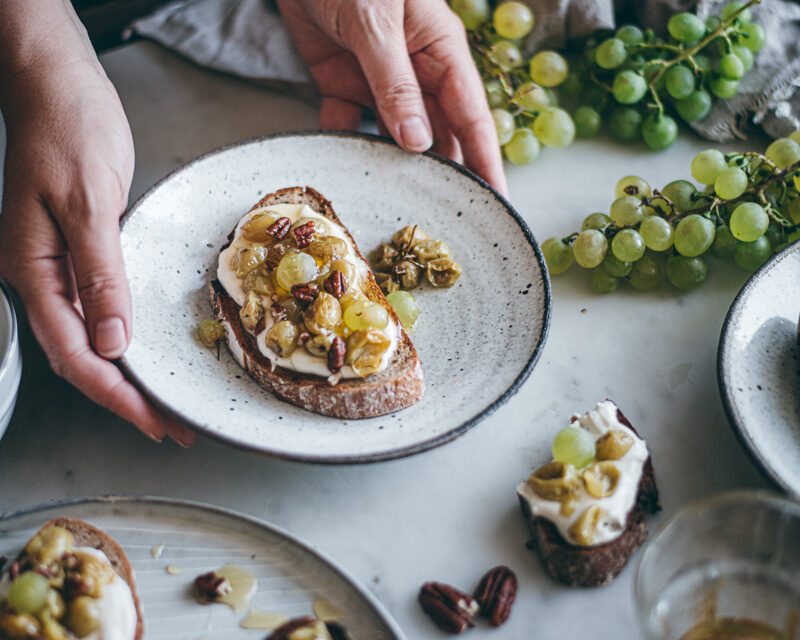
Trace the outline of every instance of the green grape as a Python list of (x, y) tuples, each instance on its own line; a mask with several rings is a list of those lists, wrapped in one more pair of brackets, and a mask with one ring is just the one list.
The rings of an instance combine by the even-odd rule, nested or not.
[(489, 47), (489, 56), (492, 61), (504, 70), (509, 71), (519, 66), (523, 63), (523, 58), (521, 52), (515, 44), (507, 40), (500, 40)]
[(763, 235), (753, 242), (740, 242), (738, 245), (734, 254), (734, 259), (737, 265), (746, 270), (754, 270), (758, 268), (766, 262), (772, 254), (772, 248), (770, 242), (767, 237)]
[(732, 48), (732, 53), (738, 57), (742, 64), (745, 73), (749, 71), (754, 65), (754, 57), (752, 52), (748, 48), (743, 45), (734, 45)]
[(489, 19), (489, 7), (488, 0), (450, 0), (450, 6), (453, 11), (462, 21), (466, 29), (473, 30)]
[(728, 167), (719, 173), (714, 183), (714, 188), (717, 195), (723, 199), (730, 200), (738, 198), (747, 189), (748, 179), (746, 173), (741, 169), (737, 167)]
[(497, 79), (491, 79), (484, 82), (484, 87), (486, 94), (489, 107), (493, 109), (503, 107), (506, 102), (506, 95), (502, 87), (502, 85)]
[(774, 141), (767, 147), (765, 155), (770, 160), (776, 164), (779, 168), (784, 169), (797, 162), (800, 161), (800, 145), (789, 138), (779, 138)]
[(599, 213), (593, 213), (587, 216), (583, 221), (581, 227), (582, 231), (593, 229), (603, 231), (612, 223), (610, 217), (603, 213), (597, 212)]
[(679, 289), (687, 291), (694, 289), (701, 285), (707, 278), (708, 269), (706, 261), (701, 257), (688, 257), (680, 255), (673, 255), (668, 258), (666, 266), (666, 271), (667, 277), (671, 284)]
[(515, 125), (514, 118), (508, 111), (501, 109), (494, 109), (491, 113), (496, 128), (498, 143), (502, 146), (509, 142), (515, 130)]
[(559, 90), (562, 95), (571, 98), (578, 98), (584, 89), (584, 86), (580, 74), (574, 71), (570, 71), (564, 81), (559, 86)]
[(637, 224), (642, 220), (644, 213), (644, 208), (640, 198), (632, 195), (622, 195), (614, 200), (610, 208), (610, 216), (612, 221), (619, 227)]
[(633, 25), (625, 25), (616, 30), (615, 37), (627, 45), (635, 45), (644, 41), (644, 33), (637, 27)]
[(608, 242), (605, 236), (601, 231), (592, 229), (587, 229), (578, 234), (573, 244), (573, 253), (575, 261), (582, 267), (589, 269), (599, 266), (605, 257), (608, 247)]
[(681, 219), (675, 229), (673, 238), (675, 249), (682, 255), (688, 257), (696, 257), (706, 252), (713, 243), (715, 228), (711, 220), (697, 214), (691, 214)]
[(560, 85), (566, 78), (568, 74), (568, 65), (566, 60), (557, 52), (548, 50), (542, 50), (533, 56), (530, 61), (529, 68), (531, 79), (538, 84), (545, 87), (554, 87)]
[(536, 117), (533, 124), (533, 130), (539, 140), (547, 146), (558, 148), (571, 144), (575, 136), (575, 126), (571, 118), (567, 112), (562, 109), (552, 107), (542, 111)]
[(520, 85), (515, 91), (514, 100), (519, 106), (528, 111), (537, 112), (551, 105), (547, 91), (542, 87), (532, 82), (527, 82)]
[(613, 69), (618, 67), (625, 61), (627, 54), (625, 43), (617, 38), (609, 38), (600, 44), (595, 53), (595, 61), (597, 65), (604, 69)]
[(590, 84), (582, 89), (580, 99), (582, 103), (592, 107), (601, 112), (605, 107), (608, 102), (608, 97), (605, 91), (600, 87), (594, 84)]
[[(728, 20), (735, 13), (744, 7), (746, 3), (739, 1), (732, 1), (725, 5), (722, 10), (720, 16), (723, 21)], [(746, 9), (738, 15), (736, 19), (740, 20), (743, 25), (750, 22), (752, 18), (751, 13), (749, 9)]]
[(722, 77), (728, 80), (738, 80), (744, 75), (745, 71), (743, 62), (735, 53), (731, 52), (722, 56), (719, 61), (718, 66), (719, 72)]
[(769, 217), (763, 208), (755, 203), (747, 202), (738, 205), (733, 212), (730, 219), (730, 228), (731, 232), (736, 239), (745, 242), (751, 242), (756, 240), (765, 233), (769, 225)]
[(618, 72), (614, 79), (612, 87), (612, 93), (617, 102), (624, 104), (633, 104), (640, 101), (646, 95), (648, 87), (646, 80), (639, 74), (630, 70)]
[(607, 253), (601, 267), (597, 269), (602, 268), (611, 276), (615, 278), (620, 278), (628, 276), (632, 269), (633, 263), (619, 260), (613, 253)]
[(277, 284), (288, 292), (293, 285), (308, 283), (312, 281), (317, 277), (318, 269), (316, 261), (311, 255), (299, 252), (290, 252), (283, 256), (280, 261), (276, 270)]
[(714, 241), (710, 249), (710, 254), (719, 259), (728, 259), (733, 258), (734, 254), (739, 243), (734, 237), (727, 225), (721, 225), (716, 228)]
[(38, 612), (45, 604), (49, 588), (49, 581), (41, 575), (33, 571), (25, 571), (19, 575), (10, 585), (7, 595), (7, 601), (8, 605), (19, 612), (32, 614)]
[(560, 239), (555, 237), (551, 237), (544, 241), (541, 247), (542, 253), (547, 264), (548, 269), (552, 275), (557, 275), (566, 271), (571, 265), (573, 261), (573, 251), (571, 246)]
[(625, 195), (635, 196), (639, 198), (649, 197), (653, 194), (650, 185), (642, 177), (630, 175), (622, 178), (618, 181), (615, 187), (615, 196), (618, 197)]
[(785, 235), (783, 229), (776, 225), (770, 224), (767, 229), (764, 235), (767, 237), (774, 251), (777, 251), (777, 248), (785, 244)]
[(742, 44), (755, 54), (762, 49), (766, 40), (766, 34), (762, 26), (756, 23), (753, 23), (742, 26), (740, 30), (743, 36), (742, 40)]
[(661, 279), (661, 270), (657, 261), (651, 255), (645, 254), (641, 259), (634, 263), (630, 274), (628, 277), (628, 281), (633, 288), (640, 291), (650, 291), (656, 289), (660, 283)]
[(576, 136), (580, 138), (588, 138), (595, 137), (599, 133), (602, 123), (601, 115), (592, 107), (587, 105), (582, 105), (576, 109), (572, 117), (575, 125)]
[(691, 171), (692, 177), (700, 183), (706, 185), (713, 185), (720, 172), (727, 168), (727, 163), (723, 154), (719, 151), (715, 149), (708, 149), (697, 154), (693, 159), (691, 163)]
[(798, 144), (800, 144), (800, 130), (797, 130), (789, 134), (788, 138)]
[(626, 60), (618, 69), (620, 71), (628, 70), (638, 72), (636, 73), (641, 73), (647, 61), (641, 54), (631, 54)]
[(619, 282), (619, 278), (611, 276), (602, 266), (592, 270), (590, 274), (590, 289), (596, 293), (603, 294), (613, 293), (618, 288)]
[(720, 76), (716, 76), (711, 78), (709, 83), (709, 87), (712, 93), (719, 98), (724, 99), (733, 97), (738, 92), (738, 82), (734, 80), (729, 80)]
[(534, 16), (529, 7), (521, 2), (514, 1), (501, 4), (495, 9), (493, 16), (493, 23), (496, 33), (502, 37), (513, 40), (522, 38), (528, 34), (532, 29), (534, 25)]
[(694, 58), (696, 65), (700, 67), (703, 70), (709, 70), (711, 66), (711, 59), (706, 54), (701, 53), (695, 55)]
[(681, 65), (670, 68), (665, 74), (665, 86), (669, 95), (678, 100), (686, 99), (695, 91), (695, 79), (694, 75), (690, 69)]
[(594, 460), (595, 452), (595, 438), (587, 431), (577, 426), (569, 426), (560, 430), (556, 435), (552, 443), (552, 455), (554, 460), (561, 463), (574, 465), (578, 469), (583, 468)]
[(709, 32), (715, 30), (721, 23), (721, 19), (717, 16), (711, 15), (706, 18), (705, 23), (706, 27)]
[(519, 165), (523, 165), (532, 163), (538, 158), (540, 151), (540, 144), (533, 132), (527, 128), (519, 128), (513, 132), (511, 139), (503, 148), (506, 158), (514, 164)]
[[(643, 69), (643, 75), (648, 82), (651, 82), (656, 74), (664, 67), (664, 61), (654, 60), (646, 63)], [(664, 75), (662, 74), (658, 82), (657, 88), (660, 89), (664, 82)]]
[(655, 251), (664, 251), (670, 248), (673, 243), (673, 236), (674, 232), (672, 226), (667, 220), (656, 215), (646, 217), (642, 222), (639, 228), (639, 232), (643, 240), (646, 247)]
[(612, 251), (615, 257), (624, 262), (634, 262), (640, 259), (644, 255), (645, 249), (645, 244), (639, 232), (633, 229), (623, 229), (614, 236), (611, 246)]
[(642, 116), (637, 110), (629, 107), (618, 107), (612, 111), (608, 121), (608, 129), (609, 133), (616, 141), (625, 143), (632, 142), (638, 138), (640, 134), (642, 125)]
[(685, 212), (696, 207), (695, 195), (697, 191), (694, 185), (690, 182), (686, 180), (675, 180), (666, 185), (661, 191), (663, 195), (675, 204), (678, 212)]
[(401, 322), (404, 328), (409, 329), (414, 326), (420, 314), (420, 308), (415, 298), (409, 291), (398, 290), (390, 293), (386, 296), (387, 300), (394, 310)]
[(548, 96), (549, 102), (549, 106), (554, 107), (559, 107), (559, 101), (558, 96), (553, 89), (545, 88), (545, 90)]
[(642, 124), (641, 133), (646, 145), (651, 149), (657, 151), (663, 150), (671, 146), (674, 142), (677, 136), (677, 125), (674, 119), (666, 115), (650, 114), (644, 120)]
[(352, 330), (366, 329), (370, 328), (383, 329), (388, 325), (389, 317), (387, 310), (380, 304), (371, 301), (367, 299), (358, 299), (348, 306), (345, 310), (343, 316), (344, 321), (347, 327)]
[(667, 27), (669, 32), (672, 37), (681, 42), (690, 43), (697, 41), (705, 34), (706, 27), (702, 20), (695, 15), (687, 12), (683, 12), (674, 15), (669, 19)]
[(790, 218), (795, 225), (800, 225), (800, 198), (795, 198), (790, 200), (787, 206), (787, 212)]
[(702, 89), (698, 89), (688, 97), (675, 103), (676, 110), (681, 117), (688, 122), (692, 122), (700, 120), (706, 117), (712, 106), (712, 99), (708, 92)]

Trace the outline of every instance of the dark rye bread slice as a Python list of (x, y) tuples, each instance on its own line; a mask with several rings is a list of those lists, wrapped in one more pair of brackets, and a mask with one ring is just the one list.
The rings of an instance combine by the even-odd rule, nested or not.
[(230, 344), (238, 343), (244, 358), (238, 363), (263, 387), (289, 403), (320, 414), (347, 419), (362, 419), (387, 414), (413, 405), (422, 398), (425, 388), (419, 357), (410, 339), (400, 324), (396, 314), (376, 282), (367, 262), (349, 231), (335, 213), (329, 201), (311, 187), (293, 187), (281, 189), (262, 198), (251, 210), (275, 204), (306, 204), (319, 213), (342, 227), (355, 248), (356, 257), (367, 265), (368, 279), (364, 286), (364, 294), (371, 300), (384, 306), (399, 329), (398, 347), (386, 369), (363, 379), (343, 379), (336, 385), (329, 384), (325, 378), (272, 367), (270, 361), (259, 351), (254, 337), (244, 329), (239, 316), (240, 308), (216, 279), (209, 284), (211, 302), (217, 321), (229, 323), (231, 331), (226, 331), (226, 340), (233, 355), (237, 349)]
[(124, 550), (115, 540), (103, 531), (84, 521), (72, 518), (56, 518), (46, 522), (39, 531), (51, 526), (57, 526), (66, 529), (72, 533), (76, 547), (91, 547), (103, 552), (109, 560), (116, 573), (129, 585), (137, 615), (137, 626), (133, 640), (141, 640), (144, 636), (144, 625), (141, 607), (136, 587), (134, 571)]
[[(545, 571), (553, 578), (569, 586), (594, 587), (609, 584), (625, 567), (633, 553), (647, 539), (646, 515), (660, 511), (658, 491), (652, 461), (649, 456), (645, 462), (639, 485), (636, 503), (628, 515), (625, 531), (617, 538), (605, 544), (589, 546), (575, 546), (566, 541), (552, 522), (542, 517), (534, 517), (527, 502), (523, 497), (519, 497), (522, 510), (532, 533), (528, 546), (538, 552)], [(637, 432), (619, 408), (616, 415), (621, 423)]]

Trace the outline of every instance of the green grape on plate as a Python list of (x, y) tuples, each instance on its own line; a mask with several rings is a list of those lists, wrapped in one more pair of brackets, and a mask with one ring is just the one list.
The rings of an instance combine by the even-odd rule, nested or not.
[(560, 430), (556, 435), (552, 443), (552, 456), (555, 461), (572, 465), (579, 469), (585, 467), (593, 461), (595, 456), (595, 438), (587, 431), (577, 426), (569, 426)]

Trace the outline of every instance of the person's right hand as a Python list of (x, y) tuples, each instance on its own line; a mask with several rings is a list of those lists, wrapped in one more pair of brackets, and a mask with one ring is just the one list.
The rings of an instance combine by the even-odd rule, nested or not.
[(134, 157), (131, 133), (118, 96), (89, 46), (64, 47), (61, 59), (38, 59), (6, 80), (0, 79), (3, 112), (7, 130), (7, 147), (0, 228), (0, 271), (22, 300), (32, 328), (55, 371), (96, 402), (139, 427), (148, 437), (160, 441), (166, 434), (186, 447), (196, 440), (195, 432), (158, 412), (110, 361), (123, 355), (132, 333), (131, 300), (125, 273), (119, 237), (119, 217), (125, 208), (133, 172)]

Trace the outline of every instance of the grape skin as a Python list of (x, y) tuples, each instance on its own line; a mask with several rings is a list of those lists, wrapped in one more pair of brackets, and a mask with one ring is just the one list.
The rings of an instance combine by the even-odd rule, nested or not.
[(661, 270), (659, 264), (652, 256), (645, 254), (641, 259), (634, 263), (631, 273), (628, 277), (628, 281), (634, 289), (641, 291), (650, 291), (656, 289), (659, 285), (661, 281)]
[(714, 184), (720, 172), (727, 168), (727, 164), (724, 155), (719, 151), (715, 149), (708, 149), (696, 155), (692, 161), (691, 166), (691, 174), (700, 184), (710, 185)]
[(625, 195), (632, 195), (639, 198), (650, 197), (652, 194), (652, 190), (648, 182), (639, 176), (630, 175), (622, 178), (618, 181), (615, 187), (615, 196), (618, 197)]
[(559, 85), (566, 79), (568, 72), (568, 65), (565, 59), (555, 51), (544, 50), (539, 52), (530, 59), (529, 70), (531, 79), (538, 84), (545, 87), (554, 87)]
[(633, 229), (623, 229), (614, 236), (611, 247), (615, 257), (621, 261), (626, 262), (634, 262), (640, 259), (645, 253), (645, 244), (639, 232)]
[(541, 249), (549, 270), (553, 275), (557, 275), (566, 271), (571, 265), (573, 261), (573, 251), (571, 246), (559, 238), (551, 237), (543, 242)]
[(675, 230), (673, 242), (676, 250), (682, 255), (688, 257), (696, 257), (706, 252), (713, 242), (715, 229), (714, 224), (708, 219), (697, 214), (691, 214), (680, 220)]
[(765, 234), (769, 225), (769, 217), (762, 207), (755, 203), (746, 202), (739, 205), (733, 212), (730, 219), (730, 230), (733, 236), (738, 240), (745, 242), (751, 242), (756, 240), (760, 237)]
[(493, 17), (493, 23), (495, 30), (501, 37), (513, 40), (525, 37), (532, 29), (534, 25), (534, 16), (529, 7), (525, 3), (513, 1), (501, 4), (495, 9)]
[(695, 289), (703, 283), (707, 277), (708, 269), (706, 261), (700, 257), (689, 257), (678, 255), (673, 255), (668, 258), (666, 268), (667, 277), (671, 284), (679, 289), (687, 291)]
[(665, 251), (672, 246), (674, 231), (671, 224), (665, 219), (656, 215), (646, 217), (640, 226), (639, 231), (644, 243), (647, 248), (656, 251)]
[(538, 140), (532, 131), (527, 128), (519, 128), (513, 132), (512, 136), (508, 143), (504, 146), (504, 154), (508, 160), (517, 165), (523, 165), (532, 163), (537, 159), (540, 153), (540, 145)]
[(590, 229), (581, 232), (576, 238), (573, 247), (573, 254), (576, 262), (583, 267), (589, 269), (599, 266), (605, 257), (608, 247), (608, 242), (604, 234), (598, 230)]
[(567, 112), (562, 109), (551, 107), (539, 113), (533, 124), (533, 130), (539, 140), (547, 146), (558, 148), (571, 144), (575, 136), (575, 125)]

